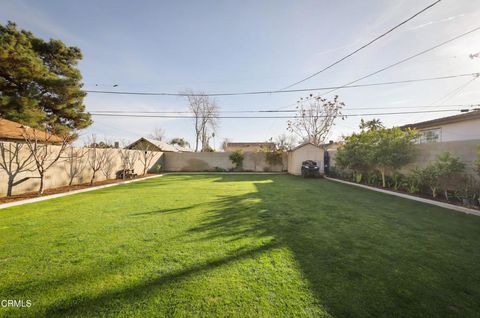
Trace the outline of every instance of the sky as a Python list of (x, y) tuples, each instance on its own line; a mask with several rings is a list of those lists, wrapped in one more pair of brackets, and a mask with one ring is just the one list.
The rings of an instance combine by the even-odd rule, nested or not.
[[(386, 1), (382, 0), (252, 1), (124, 1), (0, 0), (0, 24), (10, 21), (44, 39), (54, 38), (81, 49), (84, 57), (79, 64), (85, 89), (99, 90), (166, 92), (178, 93), (187, 89), (211, 93), (237, 91), (278, 90), (310, 75), (354, 50), (430, 4), (433, 0)], [(332, 68), (293, 88), (305, 88), (341, 85), (470, 30), (480, 26), (480, 0), (444, 0), (435, 6), (372, 45)], [(331, 99), (335, 93), (345, 103), (344, 114), (360, 114), (382, 112), (459, 109), (441, 105), (480, 103), (480, 79), (467, 84), (472, 78), (462, 78), (394, 85), (342, 89), (325, 96)], [(480, 52), (480, 30), (465, 37), (360, 82), (369, 83), (480, 72), (480, 58), (471, 59), (468, 55)], [(167, 138), (182, 137), (194, 143), (193, 119), (103, 117), (93, 116), (94, 124), (81, 132), (82, 138), (94, 133), (101, 138), (128, 142), (150, 134), (156, 128), (164, 128)], [(187, 100), (182, 97), (110, 95), (89, 93), (85, 99), (87, 111), (109, 110), (124, 111), (166, 111), (187, 110)], [(214, 141), (217, 149), (225, 138), (234, 141), (263, 141), (287, 132), (287, 119), (222, 119)], [(308, 96), (310, 92), (217, 97), (216, 101), (222, 111), (292, 109), (300, 98)], [(457, 114), (453, 112), (380, 116), (369, 115), (336, 119), (329, 139), (336, 140), (357, 130), (360, 119), (380, 118), (386, 126), (394, 126)], [(403, 108), (420, 105), (433, 106), (428, 108)], [(360, 109), (365, 107), (382, 108), (373, 110)]]

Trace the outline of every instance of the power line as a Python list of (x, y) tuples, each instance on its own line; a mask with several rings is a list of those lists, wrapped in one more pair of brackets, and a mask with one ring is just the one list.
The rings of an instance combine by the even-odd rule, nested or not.
[(157, 92), (145, 92), (123, 91), (90, 90), (84, 90), (88, 93), (106, 94), (127, 95), (161, 96), (175, 96), (179, 97), (196, 96), (209, 96), (213, 97), (222, 96), (255, 95), (266, 94), (287, 93), (313, 91), (326, 90), (345, 88), (355, 88), (375, 86), (400, 84), (439, 80), (443, 80), (462, 77), (476, 76), (480, 73), (465, 73), (463, 74), (441, 76), (424, 78), (410, 79), (395, 81), (389, 81), (383, 82), (352, 85), (332, 86), (309, 88), (278, 91), (255, 91), (237, 92), (215, 93), (207, 93), (203, 94), (187, 93)]
[(432, 47), (410, 56), (399, 61), (382, 68), (374, 72), (368, 74), (334, 89), (319, 96), (323, 96), (333, 92), (339, 89), (345, 88), (355, 83), (372, 76), (394, 67), (398, 65), (408, 61), (414, 58), (429, 52), (437, 48), (447, 44), (474, 32), (480, 30), (480, 26), (475, 28), (450, 39), (440, 43)]
[(329, 65), (325, 67), (319, 71), (305, 78), (287, 86), (278, 91), (282, 91), (290, 88), (306, 81), (312, 78), (329, 69), (350, 57), (382, 38), (395, 30), (408, 22), (437, 4), (442, 0), (438, 0), (414, 14), (414, 15), (403, 21), (367, 43), (363, 45), (359, 48), (350, 53)]
[[(191, 114), (192, 112), (188, 110), (170, 111), (136, 111), (98, 110), (94, 110), (89, 112), (92, 114), (110, 113), (115, 114)], [(437, 108), (437, 105), (412, 105), (408, 106), (396, 106), (388, 107), (384, 106), (378, 107), (361, 107), (349, 108), (349, 110), (374, 110), (376, 109), (381, 110), (381, 109), (385, 110), (393, 108), (398, 109), (426, 108)], [(219, 113), (294, 113), (299, 110), (293, 109), (286, 109), (284, 110), (223, 110)], [(442, 105), (441, 107), (453, 108), (453, 107), (457, 108), (462, 107), (462, 108), (469, 107), (479, 107), (480, 103), (474, 103), (470, 104), (462, 104)]]
[[(469, 111), (467, 110), (457, 110), (445, 109), (443, 110), (436, 110), (416, 111), (377, 113), (350, 114), (343, 114), (339, 117), (345, 118), (349, 117), (368, 116), (375, 116), (398, 115), (410, 114), (431, 113), (448, 112), (452, 112)], [(128, 114), (123, 114), (106, 113), (102, 114), (91, 114), (94, 116), (122, 117), (137, 118), (161, 118), (184, 119), (190, 119), (195, 118), (195, 116), (177, 115), (150, 115)], [(274, 118), (293, 119), (298, 117), (296, 116), (216, 116), (216, 118), (225, 119), (276, 119)], [(324, 116), (317, 116), (320, 117), (326, 117)], [(304, 117), (310, 117), (309, 115)]]

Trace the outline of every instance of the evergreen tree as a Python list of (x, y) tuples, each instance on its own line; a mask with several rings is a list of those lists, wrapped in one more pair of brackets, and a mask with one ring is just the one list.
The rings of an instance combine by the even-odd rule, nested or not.
[(30, 32), (23, 30), (18, 30), (15, 23), (9, 21), (6, 26), (0, 25), (0, 116), (6, 119), (16, 121), (35, 128), (45, 129), (60, 134), (87, 127), (92, 124), (90, 114), (86, 112), (83, 100), (86, 94), (82, 89), (81, 74), (76, 65), (82, 56), (79, 48), (66, 46), (62, 41), (50, 39), (48, 42), (36, 37)]

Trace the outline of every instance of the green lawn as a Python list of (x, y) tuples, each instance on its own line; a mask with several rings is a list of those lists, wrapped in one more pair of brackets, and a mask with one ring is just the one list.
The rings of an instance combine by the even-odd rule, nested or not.
[(34, 304), (28, 309), (0, 308), (0, 316), (37, 316), (204, 317), (288, 317), (292, 316), (337, 317), (480, 317), (480, 217), (468, 215), (326, 180), (305, 179), (283, 175), (170, 175), (116, 187), (0, 210), (0, 299), (30, 299)]

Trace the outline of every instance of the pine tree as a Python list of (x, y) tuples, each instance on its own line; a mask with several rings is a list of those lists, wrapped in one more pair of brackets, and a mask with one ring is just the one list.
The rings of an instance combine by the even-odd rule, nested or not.
[(83, 57), (79, 48), (66, 46), (62, 41), (51, 39), (47, 42), (34, 36), (31, 32), (17, 29), (16, 24), (9, 21), (6, 26), (0, 25), (0, 116), (36, 128), (45, 129), (59, 133), (66, 133), (79, 129), (85, 128), (92, 124), (90, 114), (86, 112), (83, 100), (86, 94), (82, 89), (81, 76), (76, 64)]

